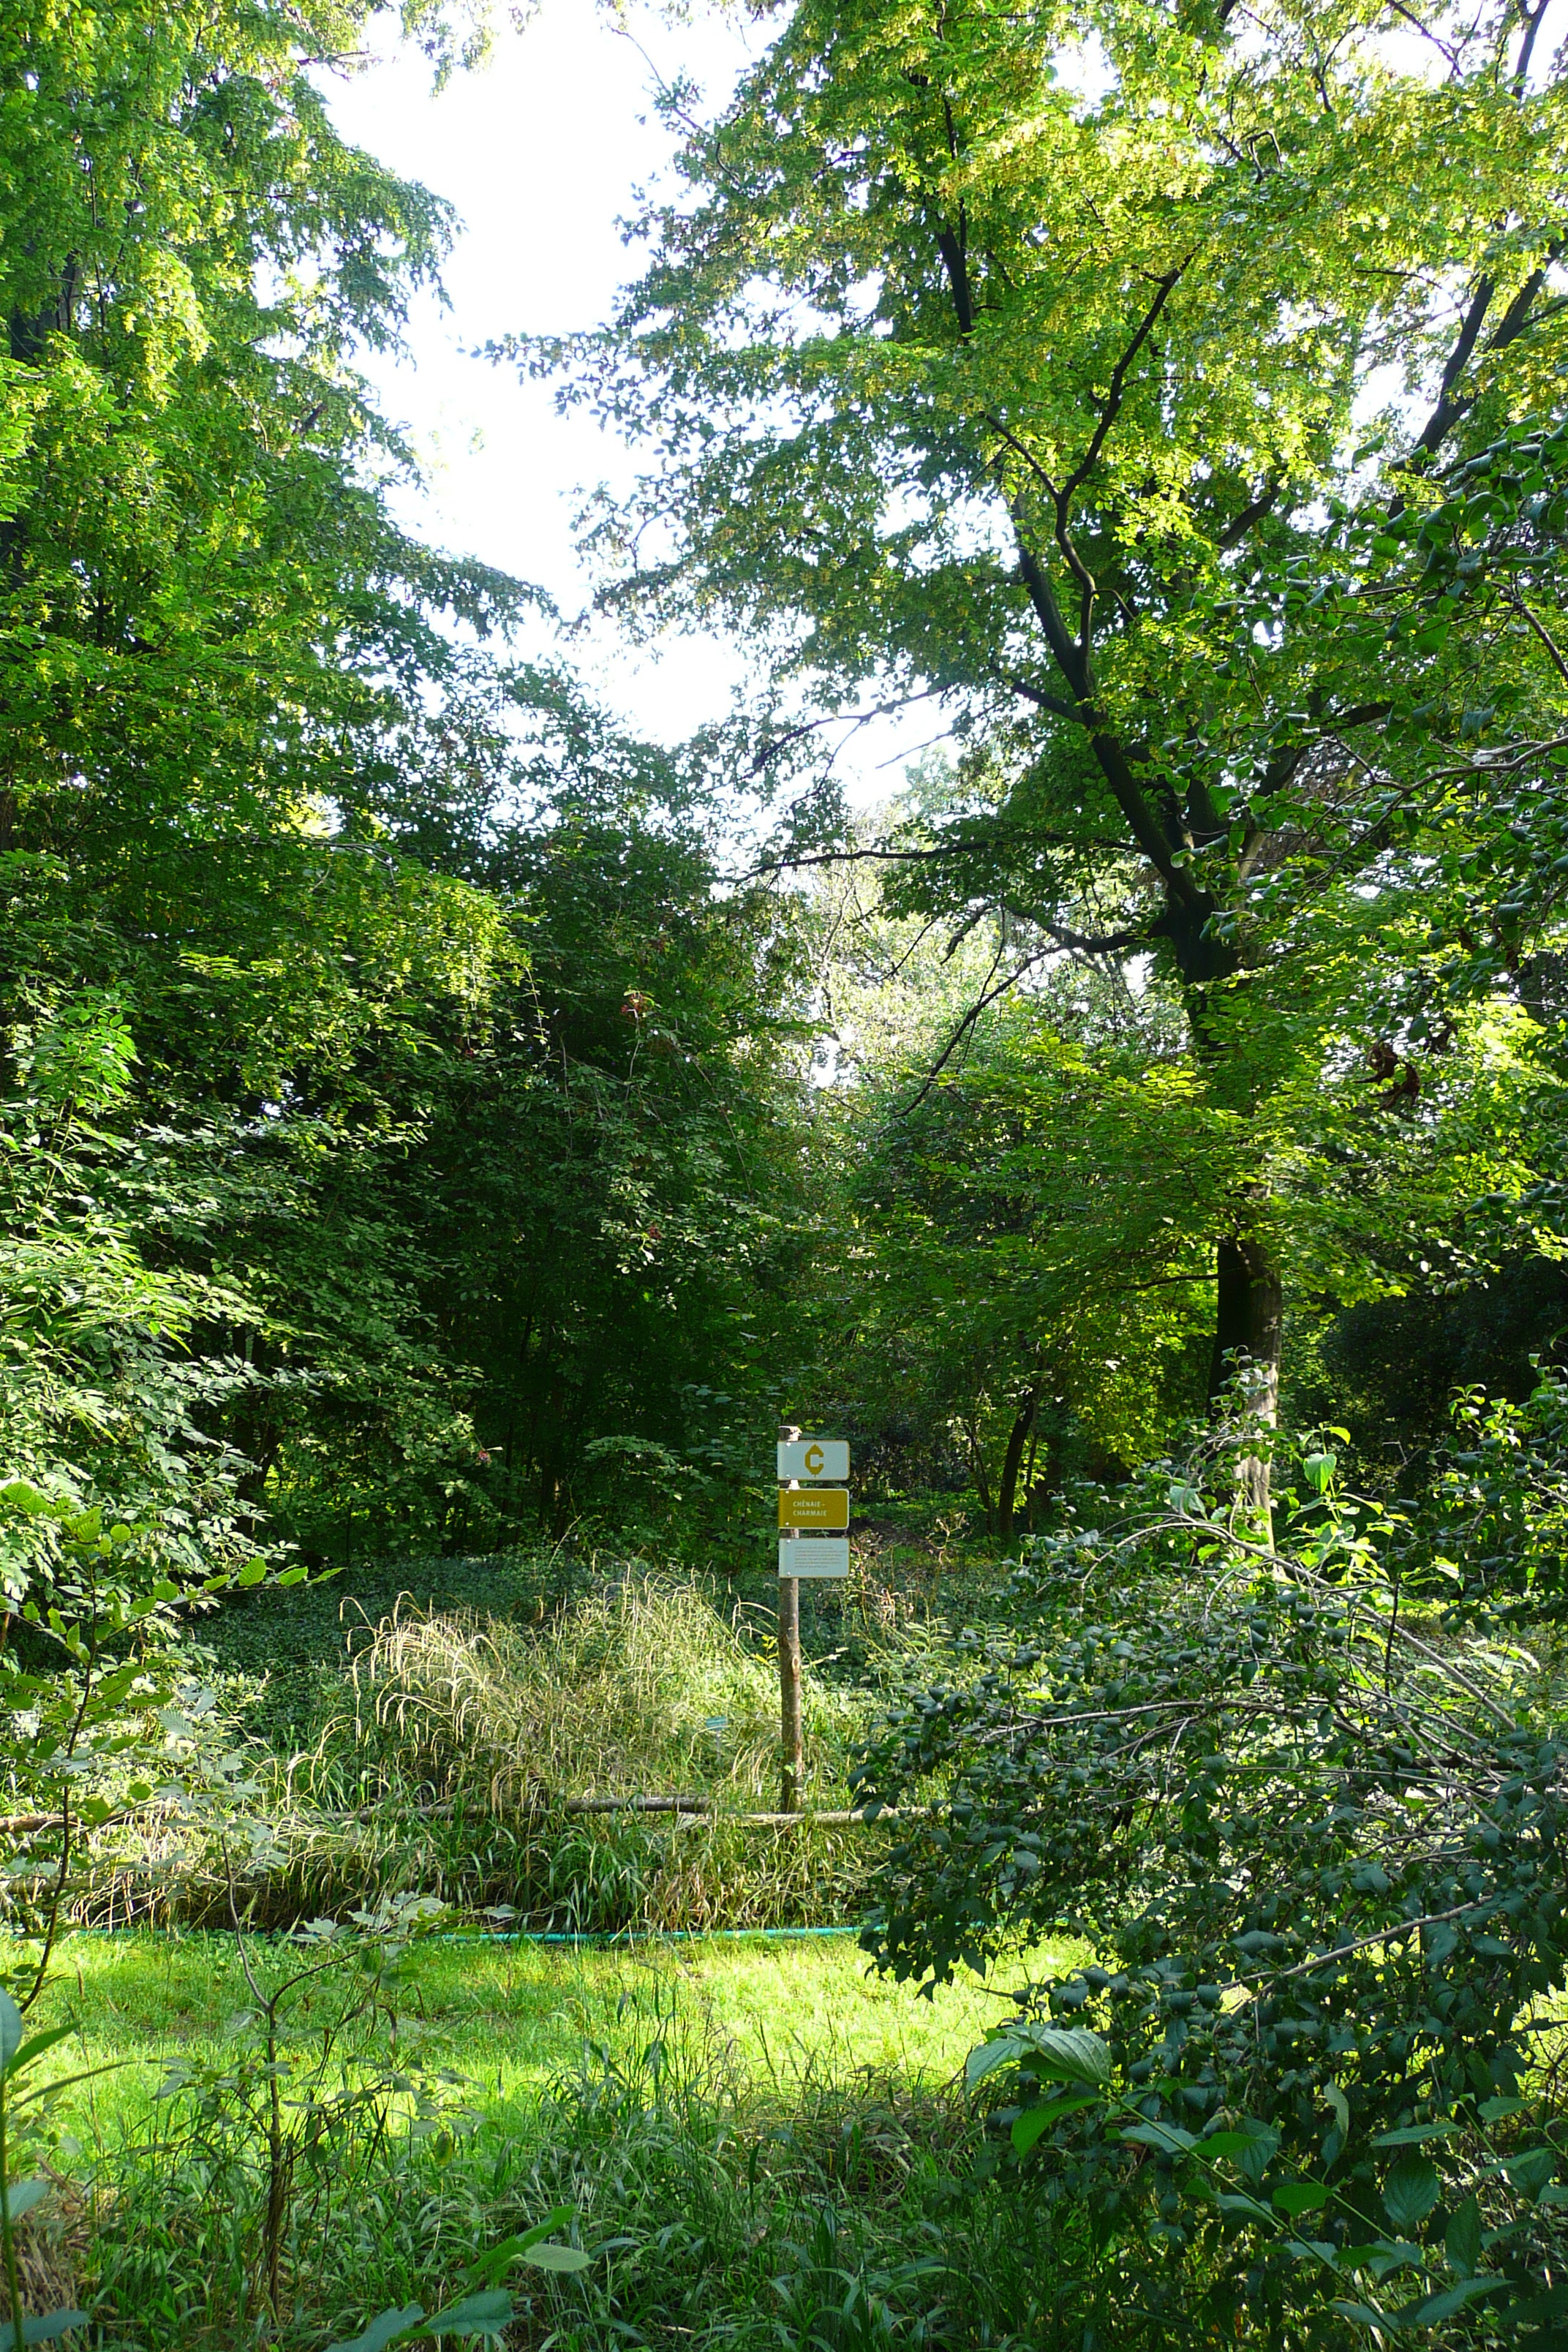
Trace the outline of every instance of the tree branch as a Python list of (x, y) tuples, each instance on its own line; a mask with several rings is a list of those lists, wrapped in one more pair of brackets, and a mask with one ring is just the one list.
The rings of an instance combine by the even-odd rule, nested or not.
[(1270, 511), (1277, 502), (1282, 485), (1277, 477), (1238, 512), (1235, 519), (1219, 535), (1215, 545), (1222, 551), (1229, 551), (1237, 546), (1255, 523)]
[(1526, 86), (1535, 42), (1550, 0), (1538, 0), (1532, 12), (1527, 5), (1527, 0), (1521, 0), (1521, 14), (1525, 28), (1512, 79), (1515, 90), (1522, 95)]
[[(1055, 950), (1047, 948), (1034, 951), (1004, 979), (987, 987), (962, 1018), (942, 1050), (929, 1069), (913, 1097), (894, 1112), (900, 1118), (911, 1115), (930, 1093), (942, 1071), (978, 1022), (982, 1013)], [(994, 976), (1001, 961), (1000, 950), (991, 967)]]
[(1087, 657), (1068, 632), (1045, 572), (1024, 537), (1020, 520), (1015, 512), (1020, 571), (1054, 658), (1075, 697), (1077, 720), (1085, 728), (1097, 761), (1138, 847), (1154, 867), (1171, 898), (1184, 908), (1196, 908), (1200, 895), (1189, 873), (1174, 864), (1172, 850), (1120, 742), (1100, 725), (1093, 709), (1093, 681)]
[(1504, 590), (1504, 602), (1522, 617), (1543, 646), (1561, 677), (1568, 684), (1568, 662), (1545, 625), (1515, 591)]
[(1454, 388), (1473, 352), (1496, 288), (1490, 275), (1484, 275), (1479, 279), (1455, 345), (1444, 370), (1436, 405), (1415, 446), (1434, 455), (1468, 404), (1467, 400), (1452, 398)]
[(1058, 716), (1076, 722), (1080, 715), (1074, 707), (1061, 698), (1036, 687), (1014, 672), (998, 672), (998, 681), (1037, 707)]
[(791, 727), (763, 746), (752, 759), (751, 773), (757, 774), (783, 751), (811, 734), (834, 726), (845, 726), (852, 730), (873, 723), (877, 719), (896, 715), (927, 700), (937, 698), (936, 688), (929, 688), (896, 698), (857, 713), (830, 712)]
[(1158, 282), (1157, 295), (1114, 369), (1098, 424), (1084, 458), (1064, 484), (1058, 499), (1064, 516), (1071, 499), (1094, 467), (1121, 406), (1128, 370), (1156, 324), (1166, 303), (1192, 259), (1191, 255)]

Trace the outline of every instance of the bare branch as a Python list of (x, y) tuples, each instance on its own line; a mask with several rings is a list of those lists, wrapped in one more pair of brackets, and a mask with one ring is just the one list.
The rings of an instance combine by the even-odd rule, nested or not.
[(925, 701), (938, 698), (938, 689), (930, 688), (896, 698), (860, 712), (830, 712), (791, 727), (763, 746), (753, 757), (751, 773), (759, 773), (780, 753), (816, 732), (837, 726), (845, 727), (852, 732), (881, 718), (897, 715)]
[(1536, 39), (1549, 4), (1549, 0), (1537, 0), (1533, 11), (1528, 6), (1528, 0), (1521, 0), (1521, 16), (1525, 28), (1512, 78), (1515, 89), (1521, 95), (1525, 89)]
[(1568, 662), (1545, 625), (1517, 593), (1511, 590), (1504, 590), (1504, 602), (1523, 618), (1545, 649), (1560, 677), (1568, 684)]
[(1404, 5), (1404, 0), (1385, 0), (1393, 11), (1436, 47), (1447, 62), (1451, 78), (1458, 76), (1460, 70), (1460, 61), (1455, 51), (1424, 23), (1412, 7)]
[[(895, 1117), (906, 1118), (918, 1108), (929, 1094), (944, 1066), (973, 1029), (984, 1011), (1056, 950), (1050, 947), (1034, 951), (996, 984), (988, 986), (963, 1015), (911, 1098), (895, 1111)], [(999, 950), (987, 982), (995, 972), (1002, 959)]]
[(1005, 684), (1013, 691), (1039, 708), (1061, 718), (1077, 722), (1081, 720), (1081, 714), (1071, 704), (1036, 687), (1012, 671), (998, 673), (999, 682)]

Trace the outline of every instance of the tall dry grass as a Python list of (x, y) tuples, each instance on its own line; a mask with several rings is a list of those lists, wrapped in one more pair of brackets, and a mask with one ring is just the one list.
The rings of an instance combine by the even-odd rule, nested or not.
[[(536, 1626), (471, 1612), (430, 1612), (402, 1605), (351, 1637), (341, 1697), (307, 1748), (284, 1760), (257, 1750), (253, 1835), (216, 1848), (180, 1822), (122, 1843), (97, 1909), (225, 1925), (234, 1892), (256, 1926), (278, 1926), (415, 1891), (467, 1912), (505, 1910), (528, 1927), (565, 1931), (821, 1924), (856, 1916), (874, 1832), (749, 1826), (738, 1817), (778, 1801), (778, 1681), (766, 1634), (707, 1587), (637, 1575), (603, 1585)], [(836, 1688), (807, 1669), (804, 1688), (808, 1805), (830, 1810), (847, 1802), (847, 1758), (871, 1699)], [(650, 1794), (704, 1795), (712, 1810), (699, 1815), (567, 1814), (568, 1797), (617, 1798)]]
[[(711, 1594), (695, 1584), (663, 1584), (646, 1577), (612, 1584), (574, 1604), (539, 1632), (503, 1620), (397, 1610), (355, 1647), (352, 1666), (357, 1724), (391, 1736), (400, 1771), (417, 1771), (446, 1791), (481, 1798), (491, 1811), (510, 1815), (563, 1799), (700, 1791), (729, 1811), (760, 1810), (776, 1800), (779, 1703), (776, 1667), (757, 1641), (746, 1638), (737, 1612), (722, 1612)], [(804, 1695), (811, 1800), (842, 1802), (847, 1748), (863, 1717), (862, 1705), (806, 1672)]]

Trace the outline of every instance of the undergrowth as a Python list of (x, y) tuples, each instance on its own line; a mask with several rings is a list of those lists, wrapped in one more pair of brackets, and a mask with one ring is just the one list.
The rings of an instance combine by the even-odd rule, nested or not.
[[(376, 1622), (352, 1610), (335, 1675), (319, 1661), (312, 1712), (289, 1750), (257, 1737), (254, 1686), (234, 1683), (235, 1729), (254, 1792), (244, 1836), (199, 1837), (186, 1818), (147, 1817), (104, 1841), (105, 1863), (77, 1916), (100, 1923), (138, 1916), (226, 1926), (233, 1907), (255, 1927), (275, 1927), (415, 1891), (453, 1907), (554, 1932), (821, 1924), (859, 1916), (868, 1861), (887, 1832), (805, 1822), (784, 1831), (744, 1821), (778, 1805), (778, 1682), (771, 1622), (717, 1586), (629, 1571), (531, 1612), (423, 1607), (399, 1597)], [(929, 1620), (886, 1640), (877, 1613), (898, 1606), (879, 1591), (838, 1600), (839, 1645), (805, 1664), (806, 1809), (847, 1808), (849, 1760), (883, 1689), (938, 1637)], [(700, 1798), (706, 1811), (567, 1811), (568, 1800), (616, 1801), (651, 1794)]]
[(105, 2190), (83, 2286), (107, 2352), (187, 2352), (266, 2341), (285, 2352), (310, 2352), (414, 2294), (448, 2291), (484, 2244), (564, 2205), (577, 2216), (570, 2234), (594, 2259), (580, 2275), (530, 2277), (507, 2344), (594, 2352), (638, 2344), (873, 2352), (880, 2347), (1154, 2347), (1169, 2316), (1094, 2270), (1091, 2248), (1064, 2248), (1059, 2215), (1048, 2224), (976, 2172), (980, 2131), (958, 2089), (864, 2075), (848, 2084), (812, 2071), (773, 2086), (748, 2079), (720, 2031), (656, 1990), (628, 1996), (635, 2029), (613, 2048), (592, 2042), (535, 2111), (481, 2121), (464, 2109), (462, 2091), (401, 2121), (370, 2101), (333, 2137), (330, 2162), (300, 2168), (290, 2216), (279, 2315), (266, 2320), (247, 2303), (262, 2200), (256, 2147), (189, 2092), (173, 2096), (127, 2144), (100, 2153)]

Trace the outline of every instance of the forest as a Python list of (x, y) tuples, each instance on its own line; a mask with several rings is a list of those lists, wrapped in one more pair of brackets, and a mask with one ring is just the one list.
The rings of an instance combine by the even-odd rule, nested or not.
[[(429, 0), (8, 0), (0, 29), (0, 2346), (346, 2352), (471, 2341), (544, 2352), (1556, 2351), (1568, 2322), (1568, 8), (1555, 0), (754, 0), (603, 16), (675, 58), (720, 16), (745, 47), (731, 89), (650, 71), (648, 110), (670, 162), (626, 224), (621, 293), (588, 329), (526, 316), (468, 355), (492, 386), (627, 453), (636, 485), (586, 490), (574, 524), (593, 611), (574, 619), (530, 570), (447, 551), (421, 519), (429, 467), (384, 386), (419, 350), (463, 231), (451, 204), (348, 135), (338, 93), (395, 46), (436, 100), (537, 27)], [(780, 1575), (784, 1432), (848, 1444), (848, 1573)], [(637, 714), (637, 660), (681, 640), (742, 679), (686, 734)], [(626, 709), (578, 654), (587, 627), (624, 652)]]

